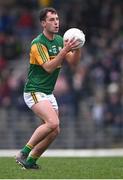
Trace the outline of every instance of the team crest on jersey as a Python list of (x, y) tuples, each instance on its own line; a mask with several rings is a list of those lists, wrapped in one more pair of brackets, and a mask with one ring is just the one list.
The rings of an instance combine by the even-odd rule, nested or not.
[(55, 55), (56, 54), (58, 53), (57, 48), (54, 44), (52, 47), (52, 50)]
[(51, 50), (50, 48), (49, 51), (49, 52), (54, 54), (55, 55), (59, 54), (57, 53), (63, 48), (59, 46), (60, 47), (56, 47), (56, 45), (53, 45)]

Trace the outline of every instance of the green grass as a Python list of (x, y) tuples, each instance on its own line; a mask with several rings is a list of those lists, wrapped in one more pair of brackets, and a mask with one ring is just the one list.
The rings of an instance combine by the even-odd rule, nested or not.
[(118, 157), (92, 158), (55, 158), (56, 157), (51, 158), (45, 157), (41, 158), (38, 162), (42, 168), (43, 169), (37, 170), (22, 170), (15, 162), (14, 158), (8, 158), (3, 157), (1, 158), (0, 159), (0, 179), (123, 179), (123, 159), (122, 157)]

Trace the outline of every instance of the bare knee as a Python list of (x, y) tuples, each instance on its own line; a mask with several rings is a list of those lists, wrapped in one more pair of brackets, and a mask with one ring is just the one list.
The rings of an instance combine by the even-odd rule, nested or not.
[(51, 121), (51, 119), (47, 122), (46, 123), (48, 127), (49, 128), (53, 131), (58, 131), (59, 127), (59, 119), (52, 119)]

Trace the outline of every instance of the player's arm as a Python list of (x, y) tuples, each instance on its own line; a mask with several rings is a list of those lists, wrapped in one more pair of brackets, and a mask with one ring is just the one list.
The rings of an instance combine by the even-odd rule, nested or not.
[(50, 73), (54, 71), (58, 66), (62, 64), (67, 54), (75, 45), (75, 40), (73, 39), (69, 41), (68, 41), (65, 46), (61, 50), (55, 58), (50, 61), (46, 61), (46, 62), (42, 64), (42, 66), (46, 71)]
[(58, 66), (62, 64), (62, 63), (65, 58), (65, 56), (68, 52), (70, 47), (69, 47), (70, 45), (67, 46), (63, 48), (55, 58), (51, 60), (50, 59), (49, 55), (48, 50), (44, 45), (40, 43), (35, 43), (37, 44), (33, 44), (31, 48), (30, 58), (30, 62), (31, 64), (35, 64), (39, 65), (48, 72), (50, 73), (55, 70)]
[(80, 48), (72, 51), (70, 51), (70, 52), (66, 54), (66, 58), (67, 62), (71, 65), (77, 65), (80, 60), (81, 56), (81, 49)]
[(30, 60), (31, 58), (31, 63), (40, 65), (49, 73), (53, 72), (56, 68), (62, 64), (65, 58), (67, 53), (75, 46), (75, 41), (74, 39), (69, 41), (68, 41), (65, 46), (61, 50), (55, 58), (51, 60), (50, 59), (47, 48), (43, 45), (39, 43), (37, 43), (33, 45), (32, 44), (30, 56), (31, 57)]

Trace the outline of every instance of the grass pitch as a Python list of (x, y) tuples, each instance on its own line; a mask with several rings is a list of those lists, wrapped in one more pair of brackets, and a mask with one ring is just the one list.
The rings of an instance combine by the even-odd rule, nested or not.
[(39, 160), (38, 163), (41, 167), (41, 169), (39, 170), (22, 170), (21, 167), (16, 164), (14, 158), (1, 157), (0, 160), (0, 179), (123, 179), (123, 157), (111, 157), (91, 158), (79, 158), (73, 157), (74, 158), (67, 157), (69, 158), (48, 157), (44, 157)]

